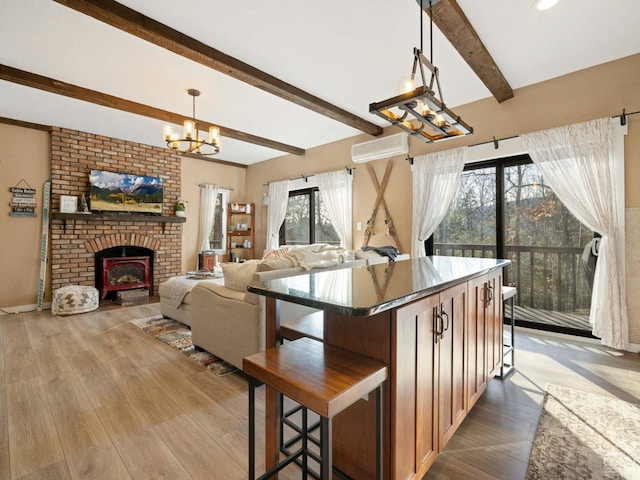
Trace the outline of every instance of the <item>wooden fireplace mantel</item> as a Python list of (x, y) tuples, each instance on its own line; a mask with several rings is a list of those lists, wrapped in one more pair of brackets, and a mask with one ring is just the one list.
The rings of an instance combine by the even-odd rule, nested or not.
[(148, 215), (132, 213), (71, 213), (53, 212), (51, 218), (65, 221), (65, 234), (70, 221), (72, 226), (76, 220), (93, 221), (104, 221), (127, 222), (135, 221), (136, 222), (154, 222), (163, 223), (163, 234), (167, 223), (183, 223), (187, 221), (185, 217), (159, 215)]

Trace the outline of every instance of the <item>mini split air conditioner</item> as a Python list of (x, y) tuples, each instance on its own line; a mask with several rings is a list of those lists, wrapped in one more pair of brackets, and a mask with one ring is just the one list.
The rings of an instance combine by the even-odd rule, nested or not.
[(399, 134), (390, 135), (386, 137), (362, 143), (353, 145), (351, 151), (352, 158), (353, 162), (358, 163), (368, 162), (373, 160), (380, 159), (402, 154), (405, 154), (409, 152), (408, 133), (397, 133)]

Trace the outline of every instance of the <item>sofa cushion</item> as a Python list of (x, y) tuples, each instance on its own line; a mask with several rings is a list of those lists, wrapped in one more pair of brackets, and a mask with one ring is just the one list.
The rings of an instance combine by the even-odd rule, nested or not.
[(247, 285), (251, 282), (259, 262), (259, 260), (251, 260), (240, 263), (222, 263), (222, 267), (224, 278), (224, 286), (229, 289), (244, 293), (247, 289)]
[[(239, 291), (233, 290), (227, 287), (210, 282), (201, 282), (197, 287), (200, 294), (203, 290), (209, 294), (213, 294), (218, 297), (228, 300), (238, 302), (245, 302), (245, 293)], [(193, 296), (193, 290), (192, 293)]]
[(291, 268), (295, 266), (293, 258), (287, 255), (282, 257), (273, 257), (260, 261), (257, 267), (256, 271), (261, 272)]

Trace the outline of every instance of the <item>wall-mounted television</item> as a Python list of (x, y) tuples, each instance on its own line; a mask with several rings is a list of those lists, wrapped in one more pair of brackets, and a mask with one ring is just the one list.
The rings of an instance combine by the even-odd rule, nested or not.
[(146, 213), (162, 215), (163, 211), (163, 187), (161, 178), (138, 175), (92, 170), (90, 174), (90, 211), (101, 211)]

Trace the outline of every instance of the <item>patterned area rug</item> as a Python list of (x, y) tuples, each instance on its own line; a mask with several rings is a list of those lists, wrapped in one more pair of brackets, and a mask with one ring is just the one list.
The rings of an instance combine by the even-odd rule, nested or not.
[(161, 314), (152, 317), (144, 318), (131, 321), (137, 327), (168, 345), (179, 350), (185, 355), (197, 363), (214, 372), (219, 376), (223, 376), (238, 370), (234, 366), (222, 360), (208, 352), (195, 347), (192, 342), (191, 335), (191, 330), (188, 326), (169, 318), (163, 318)]
[(535, 437), (527, 473), (526, 480), (607, 479), (640, 479), (640, 405), (553, 385), (547, 385), (542, 411)]

